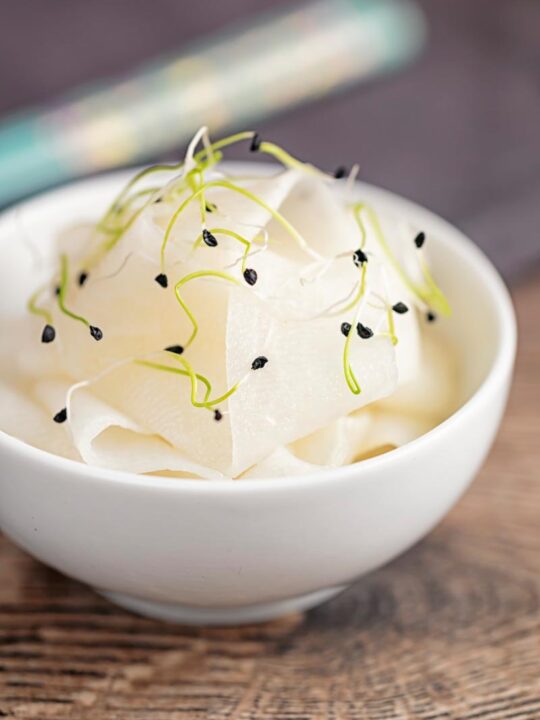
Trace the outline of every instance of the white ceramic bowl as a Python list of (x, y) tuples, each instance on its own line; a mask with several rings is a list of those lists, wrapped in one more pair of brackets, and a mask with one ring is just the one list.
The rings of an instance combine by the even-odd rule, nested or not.
[[(427, 232), (430, 260), (453, 305), (454, 316), (440, 325), (462, 352), (462, 377), (466, 398), (459, 410), (434, 430), (393, 452), (346, 467), (307, 476), (231, 482), (185, 480), (139, 476), (95, 468), (53, 456), (0, 432), (0, 526), (11, 539), (39, 560), (89, 585), (122, 606), (149, 616), (188, 623), (223, 624), (267, 620), (291, 611), (309, 608), (335, 595), (358, 578), (394, 558), (429, 532), (451, 507), (471, 481), (492, 444), (504, 408), (511, 380), (516, 343), (516, 327), (511, 302), (501, 279), (485, 256), (455, 228), (421, 207), (382, 190), (358, 184), (362, 196), (379, 207), (402, 215)], [(123, 173), (79, 183), (45, 195), (4, 216), (0, 222), (0, 241), (10, 238), (9, 253), (3, 241), (0, 274), (0, 307), (3, 313), (21, 313), (29, 289), (38, 282), (23, 235), (37, 239), (46, 256), (54, 230), (80, 216), (93, 218), (127, 177)]]

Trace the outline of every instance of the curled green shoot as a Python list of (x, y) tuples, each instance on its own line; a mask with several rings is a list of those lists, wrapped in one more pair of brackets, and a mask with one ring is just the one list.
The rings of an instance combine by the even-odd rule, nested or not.
[[(361, 388), (357, 379), (352, 369), (350, 362), (350, 345), (355, 330), (352, 326), (345, 339), (343, 354), (343, 370), (347, 384), (352, 393), (356, 395), (361, 393)], [(352, 301), (340, 312), (346, 312), (358, 306), (365, 294), (366, 288), (366, 280), (367, 264), (363, 263), (361, 267), (361, 278), (358, 291)]]
[(340, 313), (345, 313), (357, 306), (361, 300), (365, 293), (366, 285), (366, 279), (367, 265), (364, 263), (361, 268), (361, 277), (359, 286), (357, 292), (350, 302), (344, 307), (340, 309)]
[(365, 247), (367, 236), (366, 228), (361, 216), (362, 212), (365, 207), (364, 203), (359, 202), (353, 205), (352, 209), (355, 220), (359, 228), (361, 235), (360, 248), (363, 250)]
[(211, 388), (209, 381), (205, 378), (207, 390), (203, 403), (197, 400), (197, 375), (194, 371), (190, 363), (183, 357), (179, 356), (174, 356), (178, 363), (182, 365), (184, 369), (189, 375), (191, 383), (191, 402), (194, 407), (212, 409), (217, 405), (227, 400), (230, 396), (236, 392), (242, 381), (237, 382), (233, 386), (220, 396), (214, 398), (210, 398)]
[(320, 255), (311, 249), (302, 236), (290, 222), (277, 210), (273, 208), (258, 196), (245, 188), (228, 181), (215, 181), (207, 184), (207, 187), (221, 187), (241, 195), (265, 210), (273, 219), (277, 221), (292, 239), (295, 240), (301, 249), (311, 256), (317, 259), (321, 259)]
[[(211, 393), (212, 387), (210, 381), (204, 376), (194, 371), (190, 363), (183, 358), (183, 368), (172, 367), (168, 365), (147, 360), (134, 360), (135, 364), (164, 372), (172, 373), (190, 378), (191, 390), (191, 402), (194, 407), (205, 407)], [(203, 402), (197, 401), (197, 396), (198, 382), (201, 382), (205, 387), (205, 393)]]
[(208, 270), (204, 271), (198, 271), (188, 274), (176, 283), (175, 288), (175, 293), (177, 300), (189, 319), (193, 328), (189, 339), (184, 345), (185, 350), (191, 345), (198, 333), (199, 327), (198, 322), (188, 306), (183, 299), (180, 293), (181, 288), (185, 287), (185, 285), (193, 280), (203, 278), (218, 278), (232, 283), (236, 285), (240, 284), (238, 280), (228, 273), (216, 270)]
[(220, 396), (216, 398), (209, 399), (205, 405), (205, 407), (212, 409), (216, 406), (224, 402), (235, 393), (238, 389), (242, 381), (238, 381), (240, 382), (235, 383), (232, 387)]
[(167, 246), (173, 229), (179, 217), (190, 204), (204, 194), (204, 187), (199, 187), (198, 189), (194, 190), (190, 196), (183, 200), (170, 219), (164, 234), (160, 251), (160, 267), (162, 274), (165, 270), (165, 255)]
[[(128, 194), (140, 180), (144, 179), (153, 174), (161, 172), (176, 172), (182, 169), (185, 163), (182, 161), (175, 164), (156, 164), (143, 169), (134, 176), (112, 202), (97, 226), (101, 231), (109, 226), (109, 221), (122, 215), (126, 209), (132, 203), (134, 198), (139, 197), (144, 194), (151, 195), (149, 203), (145, 204), (141, 210), (148, 206), (148, 204), (154, 200), (154, 196), (163, 188), (159, 187), (152, 189), (142, 189), (131, 195)], [(198, 160), (195, 170), (201, 172), (218, 163), (222, 158), (221, 153), (215, 153), (210, 160)], [(177, 184), (170, 188), (171, 192), (184, 190), (190, 185), (185, 178), (181, 178)], [(113, 228), (116, 230), (122, 229), (120, 228)]]
[[(128, 205), (130, 191), (141, 181), (158, 172), (178, 172), (186, 165), (183, 159), (177, 163), (169, 164), (157, 164), (144, 168), (133, 176), (111, 203), (97, 225), (101, 231), (110, 231), (109, 224), (110, 220), (123, 214)], [(203, 171), (212, 167), (219, 163), (222, 158), (221, 150), (239, 142), (252, 139), (257, 134), (253, 131), (243, 131), (226, 137), (209, 144), (193, 155), (196, 171)], [(326, 177), (326, 174), (319, 170), (313, 165), (300, 161), (272, 142), (262, 141), (258, 150), (271, 155), (285, 166), (301, 170)], [(134, 195), (139, 195), (146, 191), (140, 191)]]
[(186, 174), (185, 179), (187, 186), (193, 195), (200, 189), (203, 191), (197, 194), (198, 200), (201, 224), (202, 228), (206, 228), (206, 209), (207, 205), (204, 190), (204, 171), (196, 167), (195, 167)]
[[(133, 225), (142, 213), (145, 210), (154, 202), (154, 198), (161, 188), (149, 188), (138, 191), (126, 199), (122, 206), (118, 206), (115, 217), (122, 219), (125, 213), (135, 201), (141, 197), (147, 196), (148, 198), (142, 205), (135, 210), (123, 224), (115, 225), (109, 225), (106, 217), (96, 224), (96, 229), (102, 234), (108, 236), (104, 241), (99, 244), (98, 248), (84, 259), (83, 264), (85, 268), (91, 269), (109, 252), (118, 244), (124, 235)], [(161, 169), (162, 165), (155, 168)], [(147, 170), (154, 169), (149, 167)]]
[[(211, 398), (212, 386), (209, 380), (202, 374), (195, 372), (194, 368), (185, 358), (181, 357), (175, 356), (176, 361), (183, 367), (177, 368), (146, 360), (136, 360), (135, 363), (142, 366), (187, 377), (190, 379), (190, 401), (193, 407), (213, 411), (215, 406), (224, 402), (235, 393), (242, 381), (237, 382), (229, 389), (221, 395), (217, 397)], [(198, 400), (198, 393), (199, 381), (203, 384), (205, 388), (204, 400)]]
[(39, 306), (38, 303), (39, 298), (43, 293), (47, 289), (48, 285), (43, 285), (36, 290), (31, 296), (27, 302), (27, 308), (30, 313), (36, 316), (44, 318), (47, 324), (52, 325), (53, 321), (52, 314), (45, 308)]
[(215, 158), (216, 152), (236, 143), (251, 139), (257, 134), (253, 131), (243, 131), (226, 137), (212, 143), (209, 146), (202, 149), (194, 155), (194, 159), (197, 164), (205, 160), (207, 161), (211, 161), (213, 165), (216, 164)]
[(420, 254), (420, 265), (425, 284), (419, 284), (412, 280), (402, 267), (392, 251), (385, 237), (381, 226), (377, 216), (371, 207), (364, 205), (362, 209), (367, 215), (374, 232), (376, 238), (388, 261), (400, 278), (403, 283), (414, 296), (424, 304), (440, 315), (447, 316), (451, 315), (451, 310), (448, 300), (440, 289), (436, 284), (430, 274), (424, 259)]
[[(244, 251), (242, 257), (242, 261), (241, 265), (242, 273), (245, 271), (248, 257), (252, 246), (252, 243), (238, 233), (235, 232), (226, 228), (212, 228), (208, 231), (213, 235), (223, 235), (235, 239), (244, 246)], [(201, 233), (197, 238), (193, 245), (194, 250), (201, 246), (203, 242), (203, 234)]]
[[(185, 160), (176, 163), (152, 165), (141, 170), (127, 183), (108, 208), (96, 226), (98, 232), (109, 236), (92, 255), (87, 258), (84, 263), (85, 267), (92, 268), (106, 254), (112, 250), (141, 214), (153, 201), (160, 188), (148, 188), (130, 194), (137, 184), (151, 175), (160, 172), (171, 173), (180, 171), (185, 165)], [(222, 160), (221, 150), (233, 144), (252, 139), (256, 133), (250, 130), (231, 135), (213, 143), (209, 143), (194, 155), (192, 159), (196, 167), (168, 189), (168, 193), (173, 195), (190, 187), (195, 195), (191, 174), (198, 173), (201, 177), (199, 201), (201, 210), (201, 219), (204, 227), (206, 215), (206, 206), (202, 184), (202, 173)], [(259, 146), (259, 151), (272, 155), (285, 166), (326, 177), (326, 174), (311, 165), (300, 161), (275, 144), (263, 140)], [(272, 212), (273, 217), (284, 226), (288, 233), (294, 237), (305, 251), (314, 256), (314, 254), (300, 236), (281, 214)], [(147, 201), (134, 211), (124, 223), (118, 224), (118, 220), (123, 218), (134, 202), (147, 195)], [(260, 204), (264, 202), (258, 198)]]
[(210, 159), (204, 160), (199, 160), (196, 165), (182, 176), (176, 180), (171, 181), (165, 188), (164, 199), (173, 199), (184, 192), (188, 189), (196, 189), (201, 183), (197, 184), (194, 178), (199, 177), (202, 181), (205, 172), (220, 162), (223, 158), (222, 152), (215, 152)]
[[(418, 259), (421, 272), (427, 287), (431, 290), (432, 293), (442, 295), (442, 293), (438, 287), (432, 276), (428, 265), (422, 252), (420, 251)], [(443, 300), (446, 300), (447, 310), (445, 313), (440, 307), (434, 307), (434, 309), (439, 311), (444, 315), (450, 315), (450, 308), (446, 299), (443, 295)]]
[[(130, 192), (140, 181), (157, 172), (177, 172), (184, 167), (184, 160), (171, 164), (157, 164), (144, 168), (134, 175), (115, 198), (104, 214), (99, 224), (103, 226), (107, 226), (108, 222), (122, 207), (125, 200)], [(251, 139), (256, 134), (252, 131), (246, 131), (231, 135), (213, 143), (197, 152), (193, 158), (199, 170), (216, 165), (221, 159), (221, 153), (216, 152), (221, 149), (245, 140)]]
[[(181, 365), (190, 378), (191, 386), (191, 402), (194, 407), (213, 410), (215, 406), (224, 402), (232, 395), (234, 394), (242, 382), (242, 380), (237, 382), (229, 389), (221, 395), (214, 398), (210, 398), (211, 390), (211, 385), (207, 378), (196, 373), (190, 363), (183, 357), (179, 356), (175, 356), (176, 361)], [(199, 379), (205, 384), (206, 392), (204, 400), (201, 402), (197, 400), (197, 380)]]
[(97, 225), (103, 227), (107, 227), (110, 219), (118, 214), (121, 210), (124, 202), (132, 188), (141, 180), (147, 178), (148, 176), (158, 172), (174, 172), (179, 170), (183, 165), (183, 161), (175, 164), (158, 164), (147, 167), (135, 174), (128, 182), (112, 202)]
[(190, 204), (192, 202), (197, 199), (206, 191), (213, 188), (222, 188), (237, 193), (261, 207), (273, 218), (278, 222), (306, 253), (315, 258), (320, 259), (320, 255), (311, 249), (301, 235), (281, 213), (270, 206), (256, 194), (227, 180), (216, 180), (204, 184), (181, 203), (171, 218), (165, 231), (162, 243), (160, 255), (161, 271), (164, 272), (165, 268), (165, 255), (167, 246), (171, 235), (175, 225), (181, 215)]
[(58, 306), (63, 314), (83, 324), (87, 327), (90, 327), (90, 323), (86, 318), (75, 313), (67, 308), (66, 303), (66, 296), (69, 280), (69, 267), (67, 255), (63, 254), (60, 257), (60, 276), (59, 291), (57, 297)]
[(372, 296), (379, 302), (376, 303), (368, 302), (369, 306), (375, 309), (386, 312), (388, 330), (385, 332), (378, 333), (378, 337), (388, 337), (394, 346), (398, 344), (399, 340), (395, 332), (394, 308), (389, 302), (387, 298), (383, 297), (376, 292), (372, 292)]
[(262, 141), (259, 146), (258, 152), (269, 154), (286, 167), (303, 171), (304, 172), (328, 179), (328, 175), (312, 165), (301, 161), (291, 155), (279, 146), (273, 143), (265, 141)]
[(385, 303), (386, 307), (387, 320), (388, 324), (388, 336), (389, 336), (393, 346), (396, 346), (398, 343), (398, 339), (395, 333), (395, 323), (394, 319), (393, 310), (391, 306), (387, 303)]
[[(175, 165), (155, 165), (144, 169), (133, 178), (111, 205), (102, 218), (95, 226), (100, 233), (111, 236), (102, 243), (95, 252), (87, 257), (84, 262), (84, 267), (91, 268), (113, 249), (142, 213), (153, 203), (161, 188), (157, 187), (140, 190), (128, 197), (129, 190), (140, 180), (155, 172), (176, 171), (182, 168), (184, 164), (183, 161)], [(173, 186), (168, 189), (168, 194), (173, 195), (181, 193), (190, 188), (190, 181), (193, 182), (193, 176), (188, 173), (186, 177), (181, 179)], [(191, 173), (197, 173), (202, 177), (203, 171), (222, 160), (221, 153), (214, 153), (211, 160), (199, 161), (198, 165)], [(110, 224), (115, 220), (122, 219), (126, 212), (135, 201), (146, 195), (148, 198), (140, 207), (136, 209), (123, 224)], [(202, 205), (204, 197), (201, 201), (201, 217), (205, 218), (206, 204)]]
[(101, 340), (103, 336), (101, 329), (95, 326), (91, 325), (87, 318), (72, 311), (66, 306), (66, 296), (69, 280), (69, 267), (67, 255), (63, 254), (60, 257), (60, 281), (58, 289), (57, 301), (60, 311), (68, 317), (86, 326), (89, 330), (93, 338), (97, 341)]
[(354, 333), (354, 329), (352, 326), (345, 340), (343, 356), (343, 369), (346, 381), (349, 388), (353, 394), (357, 395), (361, 393), (361, 388), (357, 379), (352, 369), (350, 362), (350, 345)]
[(192, 192), (195, 193), (200, 189), (202, 191), (198, 194), (199, 208), (202, 228), (206, 227), (206, 202), (204, 188), (204, 175), (202, 170), (195, 168), (186, 175), (186, 180)]
[[(155, 186), (139, 190), (128, 197), (122, 206), (117, 210), (117, 217), (121, 218), (129, 208), (130, 208), (139, 200), (144, 197), (156, 195), (160, 190), (160, 187)], [(102, 221), (99, 221), (95, 226), (98, 231), (104, 234), (109, 234), (113, 235), (123, 230), (123, 226), (110, 226)]]

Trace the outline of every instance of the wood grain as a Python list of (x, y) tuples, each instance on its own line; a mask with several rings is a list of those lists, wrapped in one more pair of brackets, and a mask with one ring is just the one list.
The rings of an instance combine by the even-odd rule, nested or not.
[(516, 292), (522, 339), (515, 383), (509, 409), (494, 451), (473, 487), (456, 508), (426, 540), (387, 567), (368, 576), (334, 601), (303, 616), (292, 616), (276, 623), (239, 629), (186, 629), (137, 618), (106, 603), (87, 589), (34, 562), (8, 542), (0, 539), (0, 717), (25, 719), (158, 720), (214, 719), (259, 720), (349, 719), (354, 720), (532, 720), (540, 718), (540, 479), (539, 475), (540, 341), (537, 318), (540, 299), (539, 279)]

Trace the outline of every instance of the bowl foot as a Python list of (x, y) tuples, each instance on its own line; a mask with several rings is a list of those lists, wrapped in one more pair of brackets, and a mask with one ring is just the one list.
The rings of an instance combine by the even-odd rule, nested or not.
[(330, 599), (342, 591), (345, 587), (339, 586), (321, 590), (311, 593), (268, 603), (229, 607), (202, 607), (158, 602), (141, 599), (136, 597), (119, 593), (98, 590), (97, 592), (113, 603), (125, 609), (149, 618), (189, 625), (237, 625), (269, 621), (290, 613), (305, 611)]

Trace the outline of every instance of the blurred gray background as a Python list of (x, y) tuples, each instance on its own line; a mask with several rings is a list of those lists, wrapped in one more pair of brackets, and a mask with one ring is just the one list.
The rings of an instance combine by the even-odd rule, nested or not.
[[(327, 168), (359, 160), (364, 179), (415, 199), (458, 224), (486, 249), (507, 277), (515, 282), (540, 260), (540, 2), (536, 0), (425, 0), (421, 3), (429, 22), (429, 45), (415, 64), (391, 76), (368, 83), (264, 122), (256, 129), (301, 157), (310, 158)], [(162, 54), (177, 51), (203, 34), (212, 33), (271, 7), (291, 4), (281, 0), (231, 0), (186, 2), (178, 0), (0, 0), (0, 113), (4, 114), (33, 104), (45, 103), (64, 92), (96, 80), (129, 73), (135, 66)]]

